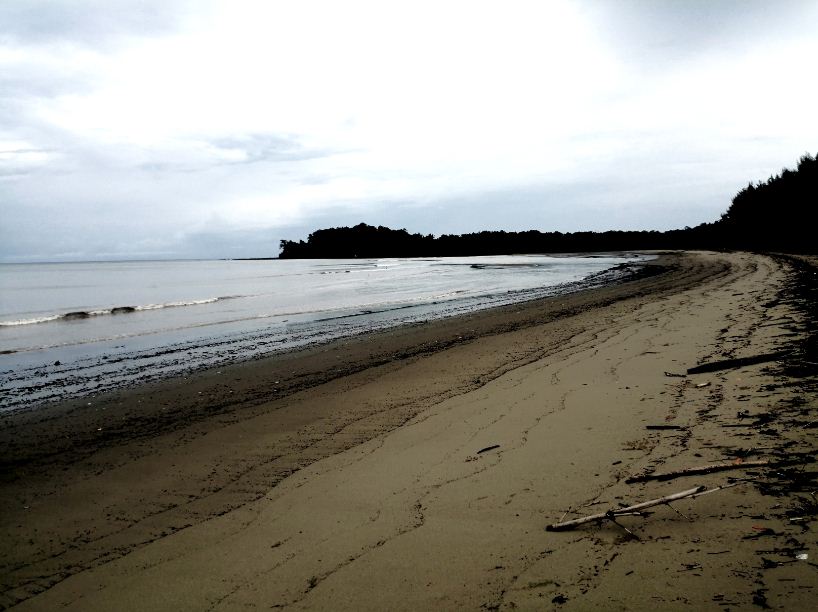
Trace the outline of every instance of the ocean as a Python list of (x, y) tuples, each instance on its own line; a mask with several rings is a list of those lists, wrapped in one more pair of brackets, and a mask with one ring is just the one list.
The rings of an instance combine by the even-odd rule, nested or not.
[(527, 256), (348, 260), (156, 261), (22, 264), (0, 264), (0, 411), (98, 392), (322, 342), (369, 331), (564, 293), (615, 280), (645, 259), (645, 255), (585, 256)]

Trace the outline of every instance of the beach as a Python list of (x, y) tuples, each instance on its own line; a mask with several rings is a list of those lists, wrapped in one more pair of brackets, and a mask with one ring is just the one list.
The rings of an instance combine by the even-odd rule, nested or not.
[[(17, 610), (234, 610), (283, 608), (322, 610), (491, 610), (808, 609), (814, 603), (818, 582), (815, 484), (816, 372), (813, 335), (814, 261), (745, 253), (667, 253), (647, 263), (643, 274), (619, 284), (341, 339), (328, 344), (30, 410), (0, 415), (2, 549), (0, 606)], [(729, 489), (652, 508), (647, 516), (628, 516), (563, 532), (545, 531), (547, 525), (703, 486), (709, 489), (730, 484)], [(665, 472), (728, 462), (731, 470), (627, 484), (628, 476)], [(697, 365), (761, 356), (756, 360), (688, 374)], [(741, 466), (762, 459), (768, 466)]]

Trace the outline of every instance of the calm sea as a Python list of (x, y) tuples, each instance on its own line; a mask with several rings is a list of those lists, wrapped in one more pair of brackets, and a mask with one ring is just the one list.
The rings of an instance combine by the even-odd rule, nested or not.
[(640, 260), (639, 256), (584, 257), (500, 256), (465, 258), (352, 260), (185, 261), (29, 264), (0, 264), (0, 410), (67, 397), (88, 394), (126, 385), (368, 331), (576, 290), (591, 282), (606, 282), (605, 270)]

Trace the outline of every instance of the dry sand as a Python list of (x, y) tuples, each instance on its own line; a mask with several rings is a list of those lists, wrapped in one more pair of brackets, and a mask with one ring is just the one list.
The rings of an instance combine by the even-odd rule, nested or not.
[[(464, 609), (671, 610), (813, 609), (818, 593), (815, 480), (816, 375), (811, 296), (803, 287), (815, 274), (807, 262), (749, 254), (692, 253), (662, 256), (652, 268), (655, 274), (622, 285), (378, 334), (105, 396), (3, 416), (0, 431), (2, 474), (2, 606), (22, 610), (236, 610), (282, 608), (332, 610)], [(702, 485), (719, 486), (734, 478), (751, 481), (698, 499), (660, 506), (650, 516), (620, 518), (640, 539), (609, 522), (557, 533), (543, 531), (547, 524)], [(794, 465), (751, 469), (628, 485), (625, 476), (651, 470), (664, 471), (738, 458), (789, 460)], [(696, 364), (793, 348), (788, 359), (679, 377)], [(649, 425), (678, 425), (680, 429), (645, 429)]]

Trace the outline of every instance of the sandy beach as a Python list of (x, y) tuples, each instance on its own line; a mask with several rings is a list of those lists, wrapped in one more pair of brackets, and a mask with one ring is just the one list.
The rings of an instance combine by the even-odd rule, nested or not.
[[(818, 554), (815, 450), (818, 423), (814, 262), (752, 253), (664, 253), (633, 281), (580, 293), (391, 330), (123, 391), (0, 416), (2, 550), (0, 607), (21, 610), (237, 610), (282, 608), (320, 610), (692, 610), (811, 609), (818, 596)], [(544, 530), (550, 524), (660, 497), (700, 485), (710, 488), (736, 485), (709, 495), (650, 508), (650, 514), (588, 524), (564, 533)], [(730, 471), (628, 483), (627, 477), (717, 463), (731, 463)], [(766, 358), (688, 374), (694, 366), (760, 355)], [(740, 464), (767, 459), (766, 467)]]

